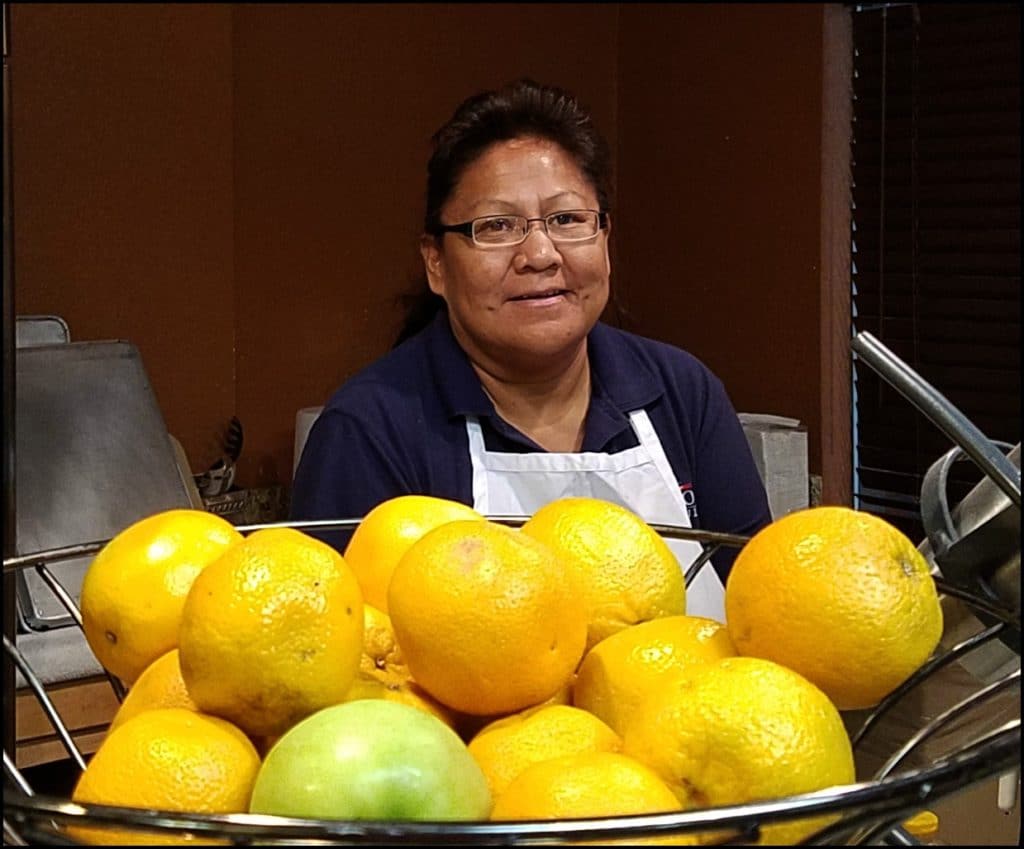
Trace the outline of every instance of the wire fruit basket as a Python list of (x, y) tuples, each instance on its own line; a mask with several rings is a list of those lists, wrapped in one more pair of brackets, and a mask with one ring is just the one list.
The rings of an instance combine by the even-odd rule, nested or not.
[[(1019, 669), (977, 689), (915, 730), (868, 781), (770, 801), (678, 813), (550, 822), (401, 822), (310, 820), (250, 814), (206, 815), (80, 804), (34, 792), (5, 748), (4, 763), (7, 786), (4, 798), (5, 843), (33, 845), (74, 845), (65, 828), (73, 825), (161, 832), (167, 836), (213, 836), (243, 845), (407, 843), (414, 844), (530, 845), (586, 840), (604, 841), (714, 833), (714, 843), (752, 843), (766, 824), (832, 814), (836, 821), (807, 839), (808, 843), (831, 845), (869, 844), (895, 832), (904, 844), (916, 842), (898, 825), (906, 818), (967, 787), (1020, 768), (1020, 716), (997, 724), (974, 719), (1005, 692), (1019, 686)], [(960, 659), (996, 640), (1008, 629), (1020, 630), (1019, 618), (1012, 610), (936, 579), (941, 594), (958, 600), (993, 623), (947, 650), (938, 653), (878, 706), (857, 719), (851, 735), (856, 750), (901, 702), (942, 674)], [(32, 568), (52, 588), (80, 626), (80, 611), (48, 567), (56, 561), (99, 551), (105, 540), (11, 559), (4, 568)], [(38, 677), (15, 646), (5, 638), (5, 650), (14, 660), (74, 762), (82, 769), (86, 763)], [(745, 537), (656, 524), (651, 526), (665, 537), (695, 540), (704, 552), (687, 572), (688, 583), (721, 546), (743, 546)], [(959, 738), (955, 747), (920, 768), (906, 766), (927, 743), (954, 729)], [(285, 526), (305, 530), (337, 529), (356, 526), (358, 519), (327, 522), (293, 522), (239, 527), (244, 534), (261, 528)], [(495, 517), (491, 520), (515, 525), (527, 517)], [(111, 676), (111, 685), (120, 699), (124, 688)]]
[[(914, 845), (920, 842), (901, 826), (906, 819), (972, 787), (999, 776), (1020, 780), (1020, 607), (989, 591), (969, 568), (951, 582), (936, 570), (932, 573), (943, 603), (976, 627), (951, 643), (944, 640), (926, 663), (871, 711), (844, 714), (860, 774), (869, 776), (856, 783), (783, 798), (672, 813), (554, 821), (478, 822), (341, 821), (246, 814), (199, 814), (82, 804), (35, 792), (5, 747), (4, 842), (13, 845), (76, 845), (67, 827), (132, 830), (141, 838), (170, 842), (193, 837), (240, 845), (347, 845), (372, 844), (463, 845), (539, 845), (700, 837), (704, 845), (748, 844), (758, 840), (765, 825), (826, 816), (828, 824), (801, 842), (810, 845)], [(1020, 473), (937, 393), (866, 333), (854, 338), (853, 349), (953, 439), (1007, 495), (1017, 510), (1014, 541), (1019, 571)], [(76, 604), (49, 569), (52, 563), (98, 553), (106, 540), (5, 559), (4, 570), (33, 569), (60, 600), (80, 629), (82, 621)], [(4, 650), (22, 674), (72, 761), (82, 770), (86, 762), (40, 680), (13, 642), (4, 637)], [(703, 552), (686, 572), (688, 586), (720, 547), (743, 547), (746, 537), (660, 524), (650, 525), (666, 538), (697, 541)], [(970, 676), (963, 671), (971, 655), (995, 649), (1012, 659), (996, 675)], [(290, 527), (305, 531), (354, 528), (360, 519), (239, 526), (242, 534), (269, 527)], [(936, 708), (923, 710), (919, 697), (928, 691), (954, 695)], [(488, 516), (495, 521), (517, 526), (528, 517)], [(108, 673), (116, 697), (124, 698), (124, 686)], [(870, 745), (883, 737), (887, 743), (870, 751)]]

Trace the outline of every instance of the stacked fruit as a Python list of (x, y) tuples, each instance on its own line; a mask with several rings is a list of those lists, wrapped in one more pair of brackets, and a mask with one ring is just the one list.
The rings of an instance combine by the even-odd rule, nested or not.
[[(563, 819), (677, 811), (782, 797), (854, 781), (853, 756), (840, 711), (872, 706), (912, 674), (933, 652), (942, 631), (941, 608), (927, 564), (907, 538), (883, 520), (845, 508), (818, 507), (791, 514), (763, 529), (740, 551), (726, 585), (726, 623), (688, 615), (680, 566), (662, 537), (628, 509), (592, 498), (564, 498), (542, 507), (519, 529), (493, 522), (465, 505), (426, 496), (402, 496), (377, 506), (358, 526), (344, 554), (290, 527), (263, 529), (244, 537), (224, 520), (200, 511), (176, 510), (154, 515), (126, 529), (99, 553), (85, 577), (81, 597), (84, 633), (101, 663), (130, 686), (127, 697), (75, 790), (74, 801), (198, 813), (252, 812), (300, 817), (394, 820)], [(821, 819), (766, 826), (761, 841), (788, 844), (822, 827)], [(107, 843), (166, 841), (167, 834), (78, 830), (75, 836)]]

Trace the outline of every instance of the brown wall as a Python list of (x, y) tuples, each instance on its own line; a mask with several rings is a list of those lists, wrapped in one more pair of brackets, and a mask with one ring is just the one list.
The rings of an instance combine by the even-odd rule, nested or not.
[(739, 409), (796, 417), (818, 431), (818, 354), (821, 90), (821, 7), (816, 5), (766, 5), (694, 4), (655, 6), (624, 4), (620, 15), (619, 112), (619, 195), (617, 279), (623, 282), (630, 311), (644, 333), (684, 347), (703, 359), (722, 379)]
[(246, 428), (240, 483), (289, 482), (295, 410), (321, 403), (334, 386), (387, 349), (401, 319), (395, 300), (419, 271), (416, 247), (429, 136), (465, 95), (523, 74), (568, 87), (589, 104), (617, 154), (617, 197), (613, 214), (613, 283), (632, 316), (631, 329), (685, 346), (722, 375), (738, 408), (796, 416), (810, 425), (812, 471), (819, 471), (819, 271), (822, 5), (446, 4), (418, 5), (15, 5), (11, 31), (17, 312), (23, 314), (55, 313), (67, 319), (74, 339), (125, 338), (138, 345), (170, 430), (182, 441), (196, 472), (217, 457), (217, 435), (234, 412)]
[[(423, 213), (424, 176), (430, 135), (468, 93), (525, 74), (567, 86), (591, 104), (602, 126), (615, 126), (614, 69), (616, 8), (612, 6), (323, 5), (293, 7), (239, 6), (234, 12), (235, 128), (235, 281), (238, 414), (258, 443), (260, 479), (290, 477), (295, 410), (320, 403), (346, 377), (388, 349), (400, 324), (395, 296), (407, 290), (421, 267), (417, 245)], [(578, 36), (567, 42), (562, 34), (570, 30)]]
[(138, 347), (170, 431), (182, 441), (194, 466), (216, 459), (215, 430), (222, 427), (235, 409), (232, 127), (232, 16), (229, 6), (16, 4), (11, 7), (10, 68), (15, 249), (15, 307), (18, 314), (57, 314), (67, 320), (73, 340), (125, 338)]

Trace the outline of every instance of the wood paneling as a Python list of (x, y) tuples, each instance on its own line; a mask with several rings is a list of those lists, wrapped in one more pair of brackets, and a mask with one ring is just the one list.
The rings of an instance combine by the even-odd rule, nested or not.
[(619, 262), (614, 276), (641, 332), (689, 349), (721, 376), (737, 409), (799, 418), (808, 427), (810, 471), (820, 472), (820, 241), (822, 89), (822, 4), (623, 4), (620, 12), (619, 133)]
[(244, 423), (245, 443), (237, 481), (242, 487), (290, 482), (295, 411), (322, 403), (339, 383), (388, 349), (401, 319), (395, 299), (420, 273), (417, 248), (430, 135), (468, 94), (522, 75), (566, 86), (589, 105), (617, 155), (616, 198), (613, 213), (613, 284), (632, 316), (631, 329), (681, 345), (703, 359), (723, 378), (738, 409), (795, 416), (808, 424), (812, 472), (821, 471), (821, 335), (822, 5), (776, 4), (14, 4), (11, 53), (15, 171), (16, 307), (19, 313), (56, 313), (68, 321), (73, 339), (126, 338), (139, 346), (170, 431), (182, 442), (194, 471), (204, 471), (218, 456), (218, 438), (233, 413)]
[[(81, 753), (87, 755), (95, 751), (105, 735), (107, 729), (119, 706), (110, 684), (104, 676), (47, 687), (47, 694), (59, 716)], [(17, 693), (15, 718), (16, 736), (16, 765), (21, 768), (68, 758), (68, 753), (58, 736), (53, 724), (32, 692), (27, 689)]]
[(294, 415), (302, 407), (319, 405), (347, 377), (389, 349), (402, 319), (396, 300), (421, 272), (417, 242), (422, 221), (429, 137), (470, 93), (525, 75), (569, 88), (589, 105), (610, 136), (615, 120), (615, 6), (593, 5), (376, 5), (315, 4), (298, 6), (235, 6), (235, 246), (238, 410), (247, 432), (243, 471), (248, 479), (268, 483), (291, 476)]
[(852, 506), (852, 400), (850, 335), (851, 313), (851, 187), (852, 153), (850, 145), (852, 122), (852, 25), (850, 8), (828, 3), (824, 10), (822, 100), (820, 270), (821, 301), (820, 316), (820, 440), (822, 483), (822, 503)]
[(229, 6), (177, 4), (19, 4), (11, 6), (10, 71), (11, 80), (15, 266), (15, 306), (18, 314), (58, 314), (68, 322), (72, 340), (127, 339), (138, 346), (169, 430), (182, 442), (193, 465), (205, 469), (219, 454), (215, 436), (235, 408), (233, 276), (232, 105), (231, 11)]

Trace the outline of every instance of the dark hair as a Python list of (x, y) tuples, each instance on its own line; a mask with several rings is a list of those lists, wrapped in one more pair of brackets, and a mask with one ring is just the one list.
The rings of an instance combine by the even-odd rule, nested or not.
[[(432, 137), (433, 151), (428, 163), (424, 233), (435, 235), (440, 224), (440, 212), (465, 170), (496, 142), (531, 136), (553, 141), (571, 155), (595, 190), (600, 208), (607, 211), (610, 203), (610, 159), (607, 144), (595, 127), (588, 111), (567, 91), (523, 78), (497, 89), (473, 95), (459, 105), (452, 116)], [(429, 290), (424, 278), (420, 278), (416, 291), (400, 298), (406, 309), (405, 320), (396, 340), (397, 345), (426, 326), (445, 305), (444, 300)]]
[(527, 136), (534, 136), (552, 141), (571, 155), (596, 191), (601, 209), (607, 209), (609, 202), (608, 152), (606, 144), (595, 128), (589, 114), (571, 94), (559, 88), (540, 85), (528, 79), (521, 79), (494, 91), (487, 91), (470, 97), (458, 107), (450, 120), (433, 135), (433, 150), (428, 166), (427, 195), (423, 229), (425, 233), (435, 233), (440, 223), (440, 210), (451, 194), (465, 169), (494, 143)]

